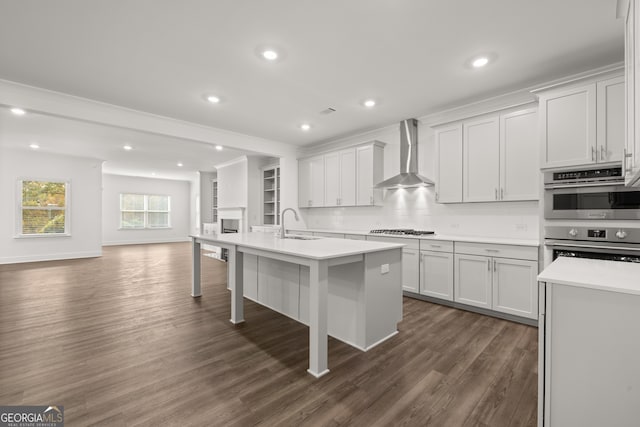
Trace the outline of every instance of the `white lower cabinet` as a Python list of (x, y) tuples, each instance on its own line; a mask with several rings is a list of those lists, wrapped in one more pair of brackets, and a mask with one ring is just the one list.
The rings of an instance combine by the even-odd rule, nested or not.
[(419, 257), (420, 251), (416, 249), (408, 249), (404, 248), (402, 252), (402, 284), (403, 290), (416, 293), (419, 293), (419, 283), (420, 279), (419, 274)]
[(421, 250), (420, 253), (421, 258), (420, 275), (420, 294), (450, 301), (453, 301), (454, 281), (453, 253)]
[(484, 308), (491, 309), (492, 302), (491, 269), (491, 258), (485, 256), (461, 254), (455, 254), (455, 284), (454, 289), (455, 301), (466, 304)]
[(527, 318), (536, 319), (538, 315), (537, 276), (538, 271), (537, 252), (537, 247), (529, 247), (506, 245), (499, 245), (472, 243), (456, 243), (454, 300), (461, 303)]
[(538, 309), (537, 284), (538, 265), (537, 261), (520, 260), (501, 258), (493, 258), (494, 267), (493, 276), (493, 310), (529, 318), (536, 318)]

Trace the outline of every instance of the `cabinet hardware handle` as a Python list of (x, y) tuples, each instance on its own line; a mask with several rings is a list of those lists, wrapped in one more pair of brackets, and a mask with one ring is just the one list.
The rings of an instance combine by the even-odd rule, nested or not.
[(494, 189), (495, 193), (495, 200), (498, 200), (498, 189), (496, 188)]
[(491, 271), (491, 260), (487, 260), (488, 271)]
[(374, 204), (374, 200), (373, 196), (370, 196), (370, 204), (372, 205)]
[(496, 262), (494, 259), (493, 264), (493, 271), (496, 272)]
[(484, 249), (488, 252), (496, 253), (500, 251), (496, 249)]
[(608, 156), (605, 147), (602, 145), (600, 148), (600, 160), (602, 161), (606, 160)]
[(631, 153), (627, 153), (627, 149), (625, 147), (623, 150), (622, 169), (622, 176), (625, 177), (627, 172), (627, 158), (632, 158), (632, 154)]
[(504, 190), (502, 187), (500, 190), (500, 199), (503, 200), (504, 198)]
[(594, 146), (592, 146), (591, 149), (591, 159), (592, 161), (596, 161), (596, 150)]
[(435, 198), (437, 202), (439, 200), (439, 196), (438, 192), (435, 192)]
[(430, 246), (435, 248), (439, 248), (442, 246), (440, 245), (436, 245), (432, 244)]

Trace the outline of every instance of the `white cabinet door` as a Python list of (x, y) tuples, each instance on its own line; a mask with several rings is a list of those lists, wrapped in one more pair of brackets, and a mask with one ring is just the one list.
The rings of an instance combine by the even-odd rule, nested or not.
[(324, 155), (324, 162), (325, 190), (324, 206), (338, 206), (340, 197), (340, 155), (338, 151)]
[(303, 159), (298, 161), (298, 206), (302, 208), (311, 207), (311, 164), (310, 159)]
[(310, 193), (311, 207), (323, 207), (325, 202), (324, 197), (325, 177), (324, 156), (318, 156), (310, 159), (310, 167), (311, 171), (310, 178)]
[(402, 282), (403, 290), (416, 293), (419, 293), (419, 283), (420, 279), (419, 270), (419, 257), (420, 251), (415, 249), (410, 249), (404, 248), (402, 251)]
[(533, 108), (506, 114), (500, 116), (500, 191), (499, 198), (506, 201), (525, 200), (539, 200), (539, 166), (537, 161), (539, 153), (538, 134), (538, 120), (537, 109)]
[(626, 120), (624, 157), (623, 162), (623, 170), (625, 174), (625, 184), (629, 185), (640, 186), (640, 43), (637, 38), (640, 33), (640, 5), (635, 1), (629, 1), (625, 22), (625, 114)]
[(454, 258), (454, 300), (457, 302), (484, 308), (491, 309), (492, 302), (491, 267), (491, 258), (483, 256), (460, 254), (456, 254)]
[(488, 116), (476, 120), (463, 122), (463, 202), (475, 202), (494, 201), (499, 199), (498, 189), (499, 183), (499, 149), (499, 121), (498, 116)]
[(537, 319), (538, 313), (537, 282), (538, 266), (538, 262), (532, 261), (502, 258), (492, 258), (493, 280), (493, 286), (492, 290), (493, 298), (493, 310), (533, 319)]
[(355, 148), (356, 150), (356, 205), (375, 205), (381, 203), (382, 190), (378, 189), (374, 189), (374, 185), (381, 181), (383, 176), (383, 166), (382, 147), (375, 144)]
[(440, 203), (451, 203), (462, 202), (462, 179), (463, 175), (462, 170), (462, 156), (463, 152), (462, 129), (462, 124), (460, 123), (454, 125), (435, 129), (436, 157), (436, 170), (435, 183), (436, 201)]
[(543, 152), (542, 167), (546, 168), (593, 164), (596, 160), (596, 84), (592, 84), (582, 87), (574, 88), (541, 96), (540, 101), (540, 116), (541, 114)]
[(356, 152), (355, 147), (351, 149), (343, 150), (339, 153), (340, 163), (339, 169), (340, 183), (340, 193), (338, 203), (341, 206), (352, 206), (356, 205)]
[(453, 253), (426, 251), (420, 251), (421, 258), (420, 275), (420, 293), (432, 297), (453, 301), (454, 280), (453, 276), (454, 270)]
[(597, 83), (597, 147), (596, 158), (598, 163), (609, 162), (619, 162), (622, 158), (625, 139), (625, 114), (624, 110), (625, 104), (624, 81), (624, 77), (620, 76)]

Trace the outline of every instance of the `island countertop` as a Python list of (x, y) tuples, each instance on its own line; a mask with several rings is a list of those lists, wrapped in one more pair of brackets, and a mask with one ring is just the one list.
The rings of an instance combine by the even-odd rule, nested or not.
[(220, 233), (218, 234), (196, 234), (189, 236), (205, 243), (209, 242), (213, 244), (217, 242), (263, 250), (289, 255), (318, 260), (382, 251), (404, 247), (404, 244), (390, 243), (372, 241), (352, 240), (317, 237), (308, 240), (290, 239), (282, 239), (270, 233)]
[(601, 290), (640, 295), (640, 264), (634, 263), (603, 260), (565, 257), (558, 257), (555, 261), (542, 271), (538, 276), (539, 281)]

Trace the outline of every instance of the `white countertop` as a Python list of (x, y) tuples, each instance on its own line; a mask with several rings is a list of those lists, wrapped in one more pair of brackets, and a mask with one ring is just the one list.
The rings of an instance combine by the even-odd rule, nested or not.
[(198, 234), (189, 236), (205, 242), (216, 243), (223, 243), (263, 250), (318, 260), (336, 258), (345, 256), (361, 254), (401, 248), (406, 245), (401, 244), (356, 240), (339, 239), (319, 237), (311, 240), (283, 239), (276, 237), (271, 233), (257, 233)]
[(535, 247), (540, 246), (540, 241), (533, 239), (519, 239), (495, 237), (464, 236), (462, 235), (447, 235), (437, 234), (417, 236), (408, 235), (392, 235), (373, 233), (368, 232), (370, 231), (353, 230), (319, 229), (298, 229), (286, 228), (294, 233), (298, 231), (344, 234), (387, 237), (394, 237), (406, 239), (433, 240), (442, 240), (458, 242), (480, 243), (499, 244), (526, 246), (531, 246)]
[(616, 292), (640, 295), (640, 264), (636, 263), (590, 259), (563, 257), (559, 257), (538, 275), (538, 280), (549, 283), (554, 283)]

